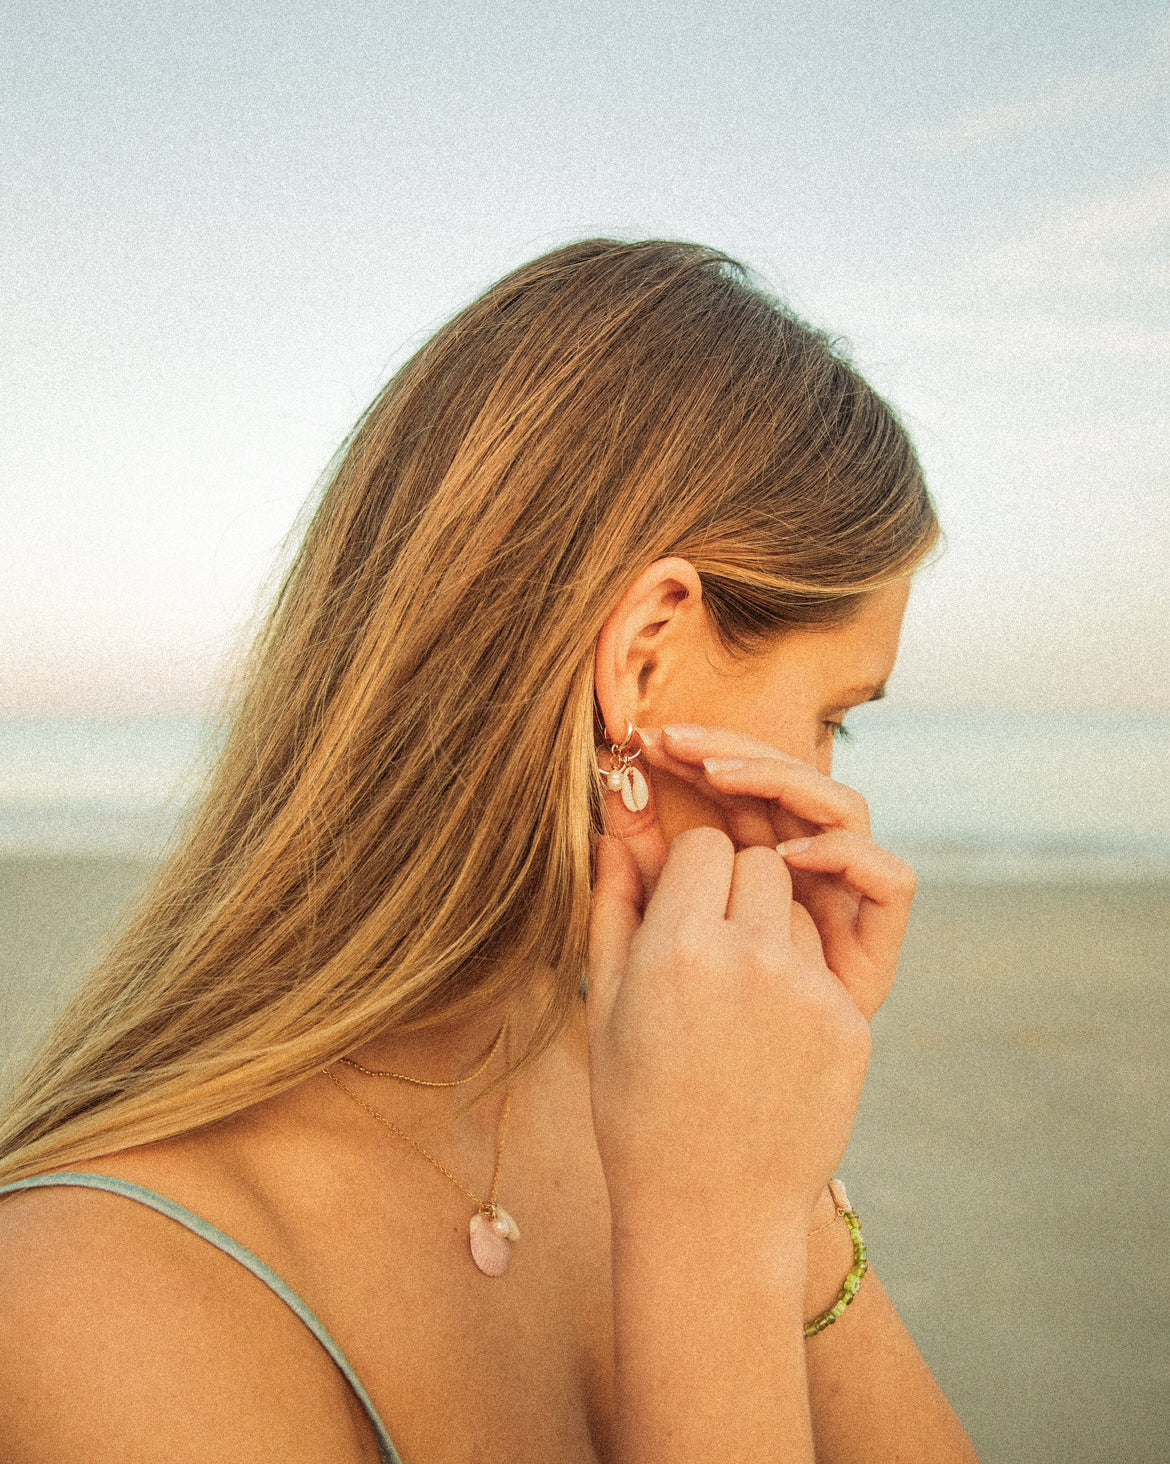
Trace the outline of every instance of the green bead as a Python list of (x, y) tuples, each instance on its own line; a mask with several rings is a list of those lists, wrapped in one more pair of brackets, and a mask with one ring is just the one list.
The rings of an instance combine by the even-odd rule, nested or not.
[(850, 1232), (854, 1256), (854, 1262), (847, 1275), (837, 1299), (831, 1307), (812, 1321), (804, 1324), (804, 1334), (807, 1339), (818, 1334), (840, 1318), (857, 1293), (868, 1268), (867, 1254), (859, 1219), (855, 1211), (844, 1212), (845, 1223)]

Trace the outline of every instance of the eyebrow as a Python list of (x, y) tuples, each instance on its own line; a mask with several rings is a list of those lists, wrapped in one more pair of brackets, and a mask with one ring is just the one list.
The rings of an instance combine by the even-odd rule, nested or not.
[(860, 702), (865, 701), (877, 701), (883, 699), (887, 693), (887, 684), (883, 682), (879, 684), (872, 683), (845, 689), (841, 694), (842, 701)]

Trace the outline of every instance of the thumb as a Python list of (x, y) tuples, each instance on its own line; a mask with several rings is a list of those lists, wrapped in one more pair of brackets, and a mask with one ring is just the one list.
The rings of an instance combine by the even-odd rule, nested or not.
[(606, 1022), (627, 966), (631, 940), (641, 924), (642, 880), (635, 860), (619, 839), (604, 835), (597, 842), (595, 854), (596, 867), (589, 932), (587, 1013), (590, 1027)]

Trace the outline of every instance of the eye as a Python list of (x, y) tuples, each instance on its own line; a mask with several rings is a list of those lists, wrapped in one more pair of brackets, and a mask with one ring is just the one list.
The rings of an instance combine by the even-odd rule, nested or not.
[(823, 725), (828, 731), (831, 741), (847, 741), (852, 739), (854, 735), (850, 729), (842, 722), (825, 721)]

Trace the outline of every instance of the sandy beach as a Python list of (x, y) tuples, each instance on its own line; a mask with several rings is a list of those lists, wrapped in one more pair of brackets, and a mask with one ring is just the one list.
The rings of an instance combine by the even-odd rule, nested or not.
[[(863, 1221), (872, 1261), (988, 1464), (1165, 1464), (1170, 1426), (1170, 1289), (1162, 1259), (1162, 1207), (1170, 1198), (1168, 1091), (1170, 1085), (1170, 885), (939, 885), (922, 889), (897, 988), (875, 1023), (875, 1054), (861, 1116), (842, 1172)], [(143, 874), (143, 866), (115, 859), (0, 860), (0, 1038), (6, 1055), (26, 1046), (98, 948)]]

